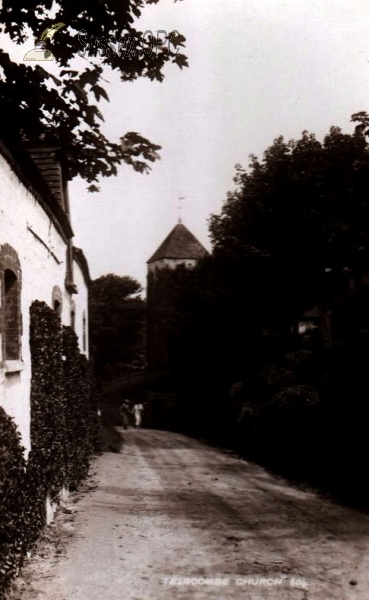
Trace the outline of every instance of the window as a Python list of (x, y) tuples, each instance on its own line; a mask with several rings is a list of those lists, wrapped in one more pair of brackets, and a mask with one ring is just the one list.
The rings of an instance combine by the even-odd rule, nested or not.
[(62, 314), (62, 305), (63, 307), (62, 300), (62, 293), (59, 287), (54, 285), (52, 293), (52, 307), (56, 314), (61, 318)]
[(16, 274), (11, 269), (6, 269), (4, 276), (4, 323), (5, 345), (5, 360), (18, 360), (20, 356), (19, 313), (19, 288)]
[(5, 244), (0, 247), (0, 263), (1, 299), (0, 322), (2, 337), (2, 346), (1, 348), (3, 361), (19, 361), (21, 358), (21, 337), (22, 329), (21, 306), (21, 270), (17, 254), (9, 245)]

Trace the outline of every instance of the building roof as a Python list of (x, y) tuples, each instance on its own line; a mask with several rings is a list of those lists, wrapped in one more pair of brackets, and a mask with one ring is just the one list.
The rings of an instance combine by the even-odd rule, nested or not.
[(200, 259), (207, 255), (207, 251), (197, 239), (182, 223), (178, 223), (169, 234), (153, 255), (146, 263), (151, 263), (163, 259)]
[(26, 149), (20, 144), (1, 139), (0, 142), (0, 153), (8, 163), (19, 179), (27, 189), (29, 189), (60, 231), (67, 239), (71, 239), (74, 235), (71, 226), (69, 218), (61, 206), (57, 198), (52, 191), (49, 185)]
[(38, 143), (37, 145), (27, 144), (26, 148), (44, 179), (60, 205), (64, 208), (63, 187), (63, 178), (60, 160), (58, 157), (59, 148), (55, 146), (44, 143)]

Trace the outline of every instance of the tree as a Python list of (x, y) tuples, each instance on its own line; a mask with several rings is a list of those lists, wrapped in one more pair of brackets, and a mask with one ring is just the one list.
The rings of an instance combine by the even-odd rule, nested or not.
[(235, 179), (236, 189), (230, 192), (221, 213), (210, 218), (210, 229), (213, 245), (213, 255), (198, 271), (198, 288), (192, 298), (182, 299), (177, 338), (172, 344), (178, 356), (176, 364), (188, 381), (192, 375), (210, 390), (209, 398), (213, 401), (219, 390), (224, 398), (233, 384), (241, 381), (248, 397), (266, 400), (269, 392), (261, 383), (263, 379), (260, 375), (270, 364), (281, 365), (286, 355), (294, 350), (297, 341), (291, 334), (291, 327), (306, 311), (318, 304), (330, 314), (336, 347), (347, 349), (347, 354), (334, 358), (335, 371), (339, 362), (346, 365), (344, 389), (342, 377), (340, 387), (347, 394), (353, 380), (363, 382), (356, 369), (354, 378), (351, 366), (360, 364), (356, 356), (368, 356), (369, 344), (364, 340), (369, 322), (367, 294), (360, 283), (367, 270), (369, 255), (369, 147), (367, 139), (369, 131), (369, 117), (364, 112), (352, 116), (356, 126), (353, 134), (344, 134), (338, 127), (332, 127), (321, 143), (314, 135), (304, 131), (300, 140), (287, 142), (280, 136), (265, 153), (261, 161), (252, 155), (249, 171), (237, 166)]
[(135, 367), (143, 367), (144, 345), (144, 331), (146, 312), (145, 302), (138, 295), (142, 290), (141, 285), (134, 279), (128, 276), (121, 277), (113, 274), (109, 274), (99, 278), (92, 282), (90, 293), (89, 307), (90, 323), (90, 335), (92, 350), (95, 359), (98, 372), (100, 376), (107, 377), (122, 375), (127, 373)]
[(261, 162), (252, 156), (249, 173), (238, 167), (235, 180), (237, 187), (229, 196), (220, 215), (212, 215), (210, 226), (215, 255), (239, 261), (244, 274), (241, 281), (245, 281), (245, 268), (255, 267), (259, 277), (259, 288), (265, 297), (258, 293), (263, 312), (294, 315), (299, 314), (321, 299), (322, 290), (328, 279), (345, 277), (362, 269), (369, 256), (369, 230), (367, 226), (369, 213), (369, 146), (366, 138), (369, 120), (365, 113), (358, 113), (351, 118), (359, 124), (352, 135), (345, 134), (337, 127), (332, 127), (321, 144), (313, 134), (304, 131), (301, 140), (286, 142), (280, 137), (267, 149)]
[[(162, 81), (164, 77), (163, 70), (167, 63), (176, 63), (181, 69), (188, 64), (186, 57), (179, 50), (184, 46), (185, 38), (177, 32), (172, 33), (166, 44), (159, 43), (148, 33), (136, 29), (134, 24), (146, 3), (155, 3), (159, 0), (127, 0), (123, 2), (92, 0), (87, 4), (79, 0), (72, 1), (36, 0), (25, 3), (15, 3), (10, 0), (3, 0), (0, 12), (0, 31), (8, 34), (14, 43), (23, 43), (28, 37), (27, 33), (31, 31), (37, 40), (44, 28), (57, 22), (66, 24), (53, 39), (52, 50), (60, 70), (57, 78), (43, 68), (44, 63), (29, 66), (25, 63), (16, 64), (5, 51), (0, 50), (0, 108), (2, 116), (1, 135), (7, 141), (15, 143), (25, 138), (32, 141), (42, 139), (58, 143), (67, 157), (69, 172), (71, 177), (79, 175), (88, 182), (90, 191), (98, 189), (94, 183), (99, 177), (117, 173), (117, 166), (124, 161), (140, 172), (150, 170), (149, 164), (157, 159), (159, 147), (135, 132), (122, 133), (121, 142), (108, 140), (101, 130), (102, 115), (99, 108), (101, 99), (108, 101), (108, 95), (102, 84), (104, 70), (108, 68), (118, 71), (122, 82), (133, 81), (140, 77), (146, 77), (152, 80)], [(85, 54), (87, 40), (89, 44), (89, 52), (84, 58), (85, 68), (75, 67), (75, 58), (80, 53)]]
[[(332, 127), (321, 143), (314, 135), (304, 131), (299, 140), (286, 142), (281, 136), (265, 151), (262, 161), (252, 155), (249, 170), (237, 166), (235, 179), (236, 189), (229, 194), (220, 214), (211, 216), (210, 229), (214, 251), (215, 270), (232, 334), (230, 348), (234, 355), (231, 363), (238, 365), (240, 378), (250, 377), (250, 367), (257, 369), (255, 361), (259, 356), (259, 369), (269, 361), (278, 362), (290, 341), (291, 326), (309, 309), (318, 304), (329, 315), (334, 343), (339, 342), (342, 348), (354, 347), (363, 344), (363, 332), (368, 329), (368, 311), (363, 301), (365, 294), (361, 282), (367, 270), (369, 255), (369, 146), (368, 142), (369, 118), (366, 113), (357, 113), (351, 117), (356, 126), (353, 134), (345, 134), (337, 127)], [(243, 364), (238, 350), (242, 346)]]
[[(237, 166), (234, 191), (229, 194), (221, 212), (209, 220), (214, 253), (194, 270), (195, 287), (182, 293), (177, 302), (176, 324), (171, 349), (178, 380), (190, 398), (202, 397), (206, 413), (198, 435), (215, 435), (219, 441), (228, 433), (227, 443), (234, 444), (248, 456), (289, 474), (305, 477), (341, 493), (357, 494), (357, 499), (369, 501), (360, 475), (368, 469), (365, 428), (369, 387), (367, 373), (369, 355), (369, 114), (359, 112), (351, 118), (356, 126), (351, 135), (333, 126), (321, 142), (305, 131), (298, 141), (287, 142), (279, 136), (260, 160), (252, 156), (249, 170)], [(316, 304), (323, 307), (321, 329), (330, 321), (332, 343), (326, 344), (313, 338), (303, 341), (291, 334), (291, 325)], [(195, 406), (192, 421), (198, 420), (199, 406)], [(349, 445), (341, 442), (350, 438)]]

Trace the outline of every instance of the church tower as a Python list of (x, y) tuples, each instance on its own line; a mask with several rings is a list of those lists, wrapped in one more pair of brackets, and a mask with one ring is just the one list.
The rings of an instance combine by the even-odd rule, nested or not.
[(183, 278), (184, 272), (193, 269), (201, 259), (208, 255), (207, 251), (197, 239), (180, 221), (172, 230), (148, 261), (147, 302), (148, 313), (147, 328), (147, 359), (149, 368), (157, 369), (165, 367), (168, 362), (168, 337), (171, 321), (171, 316), (175, 308), (176, 301), (182, 285), (187, 280)]

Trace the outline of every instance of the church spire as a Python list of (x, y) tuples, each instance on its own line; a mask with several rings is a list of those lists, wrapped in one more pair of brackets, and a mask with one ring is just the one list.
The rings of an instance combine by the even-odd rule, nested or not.
[(170, 261), (174, 261), (172, 266), (180, 264), (189, 260), (197, 261), (208, 254), (207, 250), (202, 245), (196, 238), (182, 223), (178, 223), (168, 235), (156, 251), (148, 261), (148, 264), (155, 263), (159, 261), (167, 261), (165, 264), (169, 266), (168, 260)]

